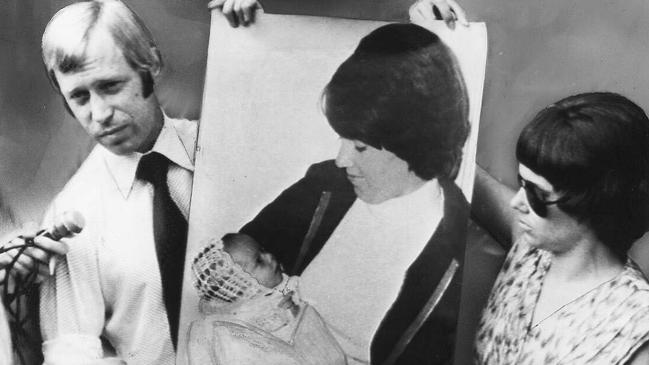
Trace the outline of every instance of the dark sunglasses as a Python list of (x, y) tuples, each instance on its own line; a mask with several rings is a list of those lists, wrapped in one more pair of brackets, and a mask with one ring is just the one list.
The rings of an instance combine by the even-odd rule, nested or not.
[(548, 206), (560, 203), (565, 201), (569, 198), (567, 196), (563, 196), (555, 200), (546, 200), (544, 196), (545, 192), (539, 188), (536, 184), (525, 179), (518, 175), (518, 181), (520, 186), (524, 189), (529, 206), (533, 210), (535, 214), (541, 217), (546, 217), (548, 212), (547, 208)]

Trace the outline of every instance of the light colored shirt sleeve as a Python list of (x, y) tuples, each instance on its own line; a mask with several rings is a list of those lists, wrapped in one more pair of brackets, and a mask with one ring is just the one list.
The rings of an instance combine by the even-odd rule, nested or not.
[[(66, 256), (58, 258), (56, 272), (54, 276), (44, 281), (41, 286), (41, 306), (40, 310), (43, 345), (44, 363), (49, 365), (64, 364), (85, 364), (103, 358), (103, 352), (100, 337), (104, 328), (105, 309), (100, 284), (95, 245), (87, 233), (83, 232), (76, 237), (68, 240), (70, 251)], [(58, 213), (53, 205), (46, 215), (45, 222), (52, 221), (52, 217)]]

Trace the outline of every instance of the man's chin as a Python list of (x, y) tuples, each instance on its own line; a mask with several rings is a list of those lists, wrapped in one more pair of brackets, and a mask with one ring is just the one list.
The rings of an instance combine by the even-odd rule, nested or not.
[(137, 151), (136, 150), (136, 149), (126, 143), (118, 144), (103, 144), (102, 142), (102, 146), (103, 146), (112, 153), (116, 155), (122, 156), (129, 155)]

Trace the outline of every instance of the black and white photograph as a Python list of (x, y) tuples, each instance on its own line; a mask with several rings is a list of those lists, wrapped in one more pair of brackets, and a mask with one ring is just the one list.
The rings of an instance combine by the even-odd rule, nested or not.
[(649, 4), (636, 0), (620, 4), (602, 0), (545, 1), (463, 0), (4, 0), (0, 2), (0, 316), (0, 365), (119, 364), (241, 365), (468, 364), (649, 364), (649, 193), (649, 73), (643, 70), (649, 50)]

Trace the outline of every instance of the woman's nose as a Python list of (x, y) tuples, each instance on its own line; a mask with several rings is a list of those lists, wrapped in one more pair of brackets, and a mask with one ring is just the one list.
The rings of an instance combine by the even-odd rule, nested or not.
[(345, 139), (341, 139), (341, 143), (335, 162), (337, 167), (342, 168), (346, 168), (352, 166), (351, 155), (354, 147), (352, 141)]
[(529, 206), (525, 195), (525, 191), (523, 187), (521, 187), (516, 193), (509, 203), (510, 207), (522, 213), (528, 213), (529, 211)]

